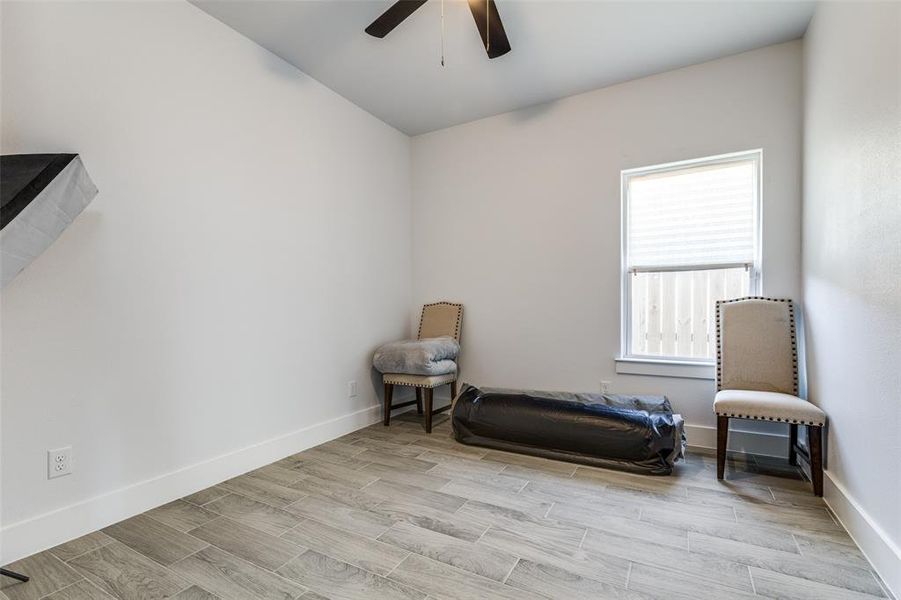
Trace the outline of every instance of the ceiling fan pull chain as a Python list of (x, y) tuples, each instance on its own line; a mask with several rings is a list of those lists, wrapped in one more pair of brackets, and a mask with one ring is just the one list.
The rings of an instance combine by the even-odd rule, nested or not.
[(444, 67), (445, 65), (445, 25), (444, 4), (444, 0), (441, 0), (441, 66)]

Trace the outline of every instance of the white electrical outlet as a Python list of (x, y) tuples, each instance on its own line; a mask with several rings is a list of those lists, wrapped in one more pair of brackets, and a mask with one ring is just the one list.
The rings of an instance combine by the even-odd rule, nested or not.
[(48, 450), (47, 454), (48, 460), (48, 479), (52, 479), (70, 474), (72, 470), (72, 448), (70, 446), (53, 450)]
[(358, 393), (357, 384), (356, 380), (352, 380), (347, 382), (347, 392), (349, 398), (357, 397)]
[(600, 389), (602, 394), (605, 394), (610, 393), (611, 382), (610, 381), (602, 380), (600, 383)]

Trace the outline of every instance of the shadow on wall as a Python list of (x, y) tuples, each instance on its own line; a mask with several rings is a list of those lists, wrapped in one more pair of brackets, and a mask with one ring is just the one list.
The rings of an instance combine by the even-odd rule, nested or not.
[(544, 102), (527, 107), (510, 113), (512, 120), (517, 123), (526, 122), (543, 116), (552, 112), (556, 107), (558, 100), (551, 100), (553, 101)]

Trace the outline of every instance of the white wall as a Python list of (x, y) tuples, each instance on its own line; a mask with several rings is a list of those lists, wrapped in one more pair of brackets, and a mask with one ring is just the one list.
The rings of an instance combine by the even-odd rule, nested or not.
[(810, 398), (829, 415), (826, 498), (898, 597), (901, 592), (901, 396), (901, 140), (901, 3), (824, 3), (819, 5), (805, 39), (805, 86), (803, 232), (803, 281), (807, 327)]
[[(101, 195), (59, 240), (2, 292), (2, 481), (3, 561), (8, 561), (274, 459), (377, 419), (369, 362), (375, 345), (409, 334), (411, 275), (409, 139), (185, 2), (3, 3), (2, 8), (2, 152), (79, 152)], [(47, 481), (45, 450), (67, 445), (74, 446), (74, 475)], [(360, 381), (360, 397), (347, 399), (346, 381)]]
[(476, 384), (573, 390), (598, 390), (600, 380), (611, 380), (613, 391), (666, 394), (692, 427), (689, 443), (711, 445), (713, 381), (614, 374), (614, 358), (620, 351), (620, 173), (623, 169), (763, 147), (763, 292), (768, 295), (799, 298), (800, 240), (801, 42), (790, 42), (618, 85), (420, 136), (413, 139), (414, 303), (446, 298), (465, 303), (462, 364), (463, 379)]

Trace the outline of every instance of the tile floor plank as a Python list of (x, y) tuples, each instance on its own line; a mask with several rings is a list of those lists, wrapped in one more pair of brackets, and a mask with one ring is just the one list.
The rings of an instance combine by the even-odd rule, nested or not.
[(63, 561), (68, 561), (82, 554), (113, 542), (115, 540), (99, 530), (65, 543), (50, 549), (49, 551)]
[(104, 591), (120, 600), (156, 600), (171, 597), (190, 586), (187, 582), (170, 570), (119, 542), (115, 542), (84, 554), (72, 560), (69, 564), (82, 575)]
[(332, 499), (315, 495), (311, 495), (285, 508), (286, 511), (299, 517), (310, 518), (329, 525), (366, 536), (374, 539), (386, 531), (396, 521), (388, 516), (379, 513), (377, 508), (372, 511), (357, 508)]
[(334, 464), (347, 466), (350, 465), (359, 464), (360, 461), (351, 456), (347, 456), (323, 450), (318, 447), (314, 447), (276, 462), (275, 464), (289, 468), (295, 469), (309, 462)]
[(329, 499), (335, 502), (363, 510), (368, 510), (378, 505), (381, 499), (372, 495), (369, 490), (371, 486), (367, 486), (364, 490), (359, 490), (332, 480), (327, 480), (311, 475), (292, 485), (293, 489), (298, 490), (306, 496), (313, 495)]
[(334, 600), (424, 600), (426, 594), (398, 583), (311, 550), (309, 550), (279, 569), (278, 573)]
[(10, 600), (36, 600), (75, 583), (84, 577), (78, 573), (52, 553), (48, 551), (39, 553), (12, 563), (6, 566), (8, 570), (25, 574), (31, 577), (31, 581), (24, 583), (10, 578), (0, 577), (0, 592), (4, 593)]
[(630, 561), (610, 555), (591, 553), (581, 549), (569, 550), (558, 547), (549, 546), (539, 539), (534, 537), (511, 532), (503, 529), (491, 527), (476, 544), (501, 549), (529, 561), (550, 566), (596, 581), (610, 584), (620, 588), (626, 587)]
[(421, 458), (406, 457), (382, 451), (368, 450), (363, 450), (365, 451), (355, 456), (355, 459), (366, 462), (380, 464), (387, 467), (391, 467), (417, 472), (426, 472), (437, 464)]
[(224, 517), (220, 517), (200, 527), (191, 531), (190, 534), (223, 550), (266, 569), (275, 570), (292, 558), (303, 552), (304, 548), (280, 538), (264, 533), (259, 530)]
[[(589, 502), (582, 498), (575, 497), (567, 501), (560, 500), (554, 501), (546, 516), (552, 518), (566, 517), (567, 521), (588, 526), (600, 518), (605, 517), (626, 520), (638, 520), (642, 512), (642, 506), (635, 503), (628, 503), (616, 501), (607, 501), (604, 497)], [(542, 497), (526, 489), (521, 495), (528, 497)]]
[(632, 591), (636, 591), (660, 600), (749, 600), (758, 597), (752, 592), (742, 592), (732, 587), (722, 585), (713, 578), (700, 578), (695, 575), (674, 569), (664, 569), (639, 563), (633, 563), (629, 576), (628, 588)]
[(350, 458), (354, 458), (363, 452), (363, 449), (337, 440), (332, 440), (315, 447), (316, 451), (324, 452), (338, 456)]
[(479, 460), (488, 453), (488, 449), (475, 446), (464, 445), (456, 441), (451, 437), (439, 437), (439, 433), (434, 433), (431, 436), (423, 433), (415, 436), (410, 443), (424, 450), (436, 450), (445, 453)]
[(364, 489), (367, 494), (389, 501), (404, 500), (439, 510), (454, 512), (466, 502), (465, 498), (442, 492), (429, 490), (411, 485), (384, 480), (379, 480)]
[(553, 506), (547, 517), (563, 523), (570, 523), (614, 534), (672, 547), (688, 550), (688, 534), (686, 530), (660, 526), (636, 519), (606, 514), (595, 509), (587, 509), (581, 506), (558, 503)]
[(814, 508), (808, 509), (777, 506), (769, 506), (763, 507), (737, 503), (733, 506), (738, 521), (741, 522), (762, 524), (774, 526), (790, 527), (793, 531), (797, 528), (819, 532), (843, 532), (842, 528), (835, 522), (824, 508)]
[(662, 565), (671, 565), (673, 569), (692, 575), (701, 580), (708, 579), (745, 592), (753, 592), (746, 565), (733, 560), (726, 560), (715, 555), (701, 555), (689, 553), (682, 549), (609, 533), (589, 528), (583, 544), (583, 549), (600, 554), (610, 555), (637, 563), (655, 567)]
[(200, 506), (206, 503), (210, 502), (230, 493), (232, 493), (222, 487), (217, 485), (199, 491), (182, 498), (185, 501)]
[(250, 598), (257, 600), (294, 600), (302, 596), (307, 590), (302, 586), (215, 547), (211, 546), (174, 564), (170, 568), (185, 579), (215, 594), (224, 600), (246, 600)]
[(141, 514), (103, 529), (104, 533), (140, 553), (163, 565), (168, 565), (201, 549), (207, 545), (198, 539), (162, 523), (144, 514)]
[(472, 472), (464, 465), (452, 463), (440, 463), (428, 471), (428, 475), (443, 478), (446, 482), (452, 480), (462, 480), (471, 481), (513, 494), (519, 493), (529, 483), (528, 479), (511, 475), (504, 472), (486, 474), (478, 471)]
[(469, 501), (457, 512), (460, 516), (528, 537), (538, 540), (546, 547), (560, 549), (567, 552), (577, 550), (580, 546), (585, 534), (586, 528), (549, 519), (540, 519), (519, 511), (476, 501)]
[(224, 516), (274, 536), (279, 536), (299, 523), (301, 518), (286, 511), (258, 501), (236, 494), (230, 494), (207, 504), (204, 508), (212, 514)]
[(751, 566), (837, 587), (872, 595), (878, 595), (882, 593), (881, 587), (870, 571), (847, 565), (820, 562), (795, 553), (783, 552), (701, 534), (689, 533), (690, 552), (708, 557), (716, 556)]
[(381, 541), (466, 571), (500, 582), (504, 580), (518, 560), (516, 556), (487, 546), (477, 546), (472, 543), (416, 526), (406, 522), (396, 524), (378, 538)]
[(401, 500), (383, 501), (372, 512), (390, 520), (392, 524), (396, 522), (406, 522), (439, 533), (470, 542), (476, 542), (488, 528), (487, 524), (478, 523), (450, 512), (432, 508), (413, 502)]
[(762, 547), (789, 552), (797, 552), (797, 545), (790, 532), (772, 527), (740, 523), (718, 519), (706, 518), (675, 510), (665, 510), (656, 507), (642, 509), (641, 520), (661, 528), (675, 528), (680, 530), (704, 534), (726, 539), (730, 539)]
[(277, 464), (270, 464), (248, 472), (247, 475), (253, 477), (266, 480), (276, 484), (288, 487), (293, 483), (303, 478), (304, 474), (297, 469), (287, 467)]
[(442, 492), (470, 500), (474, 500), (520, 511), (536, 517), (543, 517), (548, 513), (553, 503), (506, 491), (468, 479), (458, 479), (450, 482), (441, 489)]
[(360, 437), (351, 444), (362, 449), (385, 453), (408, 458), (415, 458), (425, 450), (421, 447), (404, 442), (397, 443), (396, 439), (382, 439), (367, 437)]
[(549, 597), (571, 600), (652, 600), (652, 597), (636, 592), (630, 592), (623, 588), (591, 579), (555, 566), (521, 559), (506, 580), (507, 585), (525, 590), (541, 593)]
[(523, 454), (518, 454), (496, 450), (489, 450), (481, 460), (484, 462), (490, 462), (502, 465), (512, 465), (526, 467), (543, 471), (569, 475), (575, 472), (577, 465), (572, 463), (554, 460)]
[(222, 600), (217, 596), (197, 586), (191, 586), (191, 587), (179, 593), (173, 597), (173, 600)]
[(223, 482), (220, 486), (230, 491), (276, 507), (282, 508), (302, 498), (306, 495), (297, 489), (281, 485), (268, 480), (247, 475), (243, 475)]
[(151, 510), (145, 513), (154, 519), (179, 531), (186, 532), (199, 526), (215, 518), (217, 515), (194, 504), (183, 500), (177, 500)]
[(435, 474), (435, 470), (439, 465), (432, 469), (426, 472), (400, 470), (392, 467), (387, 467), (377, 463), (370, 463), (360, 469), (363, 473), (371, 475), (377, 478), (392, 482), (416, 486), (425, 489), (436, 491), (445, 485), (450, 482), (450, 478)]
[(323, 480), (331, 481), (357, 489), (362, 488), (378, 480), (380, 476), (365, 470), (367, 463), (340, 465), (325, 463), (310, 462), (296, 468), (307, 477), (311, 475)]
[(386, 575), (410, 553), (394, 545), (375, 540), (308, 519), (285, 533), (282, 538), (320, 553), (382, 576)]
[(864, 569), (869, 569), (870, 565), (860, 550), (855, 546), (816, 538), (795, 533), (794, 538), (802, 556), (820, 561), (851, 565)]
[(606, 499), (619, 500), (632, 503), (643, 508), (673, 509), (700, 517), (715, 518), (736, 521), (735, 512), (732, 506), (727, 506), (720, 503), (705, 504), (677, 494), (663, 493), (621, 486), (617, 483), (611, 483), (605, 488), (604, 495)]
[(114, 598), (86, 580), (82, 580), (78, 582), (49, 595), (44, 597), (44, 600), (111, 600)]
[(750, 571), (758, 596), (782, 600), (872, 600), (886, 597), (881, 594), (877, 596), (862, 593), (814, 582), (767, 570), (751, 567)]
[(427, 461), (437, 465), (455, 465), (461, 468), (465, 468), (473, 474), (477, 473), (488, 475), (501, 472), (504, 468), (504, 464), (488, 461), (478, 460), (458, 456), (434, 450), (430, 450), (419, 455), (419, 460)]
[(520, 590), (500, 583), (416, 554), (411, 554), (389, 575), (390, 579), (427, 593), (429, 597), (438, 600), (469, 600), (481, 598), (516, 600), (548, 600), (543, 596), (530, 591)]

